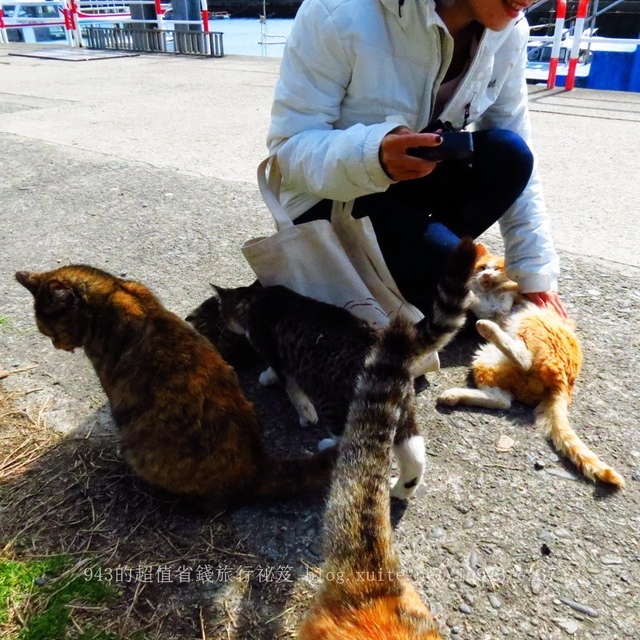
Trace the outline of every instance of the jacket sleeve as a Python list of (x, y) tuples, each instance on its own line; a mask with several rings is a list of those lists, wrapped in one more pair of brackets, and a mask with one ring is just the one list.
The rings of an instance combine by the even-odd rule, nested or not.
[(308, 0), (301, 5), (286, 45), (275, 93), (267, 142), (270, 154), (276, 153), (283, 176), (283, 188), (290, 191), (310, 193), (320, 198), (348, 201), (360, 196), (385, 190), (392, 182), (381, 167), (378, 157), (378, 150), (383, 137), (399, 124), (392, 121), (370, 124), (354, 124), (345, 128), (336, 126), (351, 77), (352, 63), (350, 59), (348, 42), (340, 34), (333, 17), (321, 0)]
[[(537, 166), (538, 162), (534, 154), (534, 168), (527, 187), (512, 206), (500, 219), (500, 227), (505, 246), (505, 261), (508, 275), (517, 282), (522, 292), (556, 291), (559, 271), (559, 260), (552, 241), (550, 225)], [(523, 19), (511, 35), (517, 42), (517, 49), (512, 53), (514, 62), (496, 101), (482, 116), (478, 121), (479, 128), (502, 128), (517, 132), (531, 148), (527, 87), (525, 72), (527, 59), (526, 50), (528, 25)]]

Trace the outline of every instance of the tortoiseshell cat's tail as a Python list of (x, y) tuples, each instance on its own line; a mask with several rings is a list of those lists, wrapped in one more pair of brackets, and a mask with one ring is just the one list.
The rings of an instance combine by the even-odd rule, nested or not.
[(337, 446), (307, 457), (290, 459), (269, 458), (258, 476), (256, 485), (253, 492), (254, 497), (267, 498), (291, 498), (312, 493), (319, 493), (328, 489), (331, 479), (331, 475), (337, 456)]
[(416, 326), (416, 338), (418, 346), (422, 353), (441, 350), (449, 343), (465, 323), (467, 310), (470, 304), (469, 283), (474, 271), (477, 251), (473, 239), (465, 237), (460, 242), (452, 255), (438, 284), (432, 306), (425, 311), (425, 316)]

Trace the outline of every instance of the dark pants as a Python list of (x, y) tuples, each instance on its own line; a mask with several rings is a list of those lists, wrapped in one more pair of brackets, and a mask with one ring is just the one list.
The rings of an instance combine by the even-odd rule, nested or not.
[[(430, 305), (437, 283), (444, 270), (448, 259), (462, 237), (467, 236), (477, 238), (503, 215), (523, 191), (529, 180), (533, 165), (532, 153), (520, 136), (508, 130), (487, 130), (473, 133), (474, 152), (471, 164), (456, 161), (440, 163), (434, 171), (426, 177), (392, 184), (387, 191), (356, 198), (352, 214), (356, 217), (370, 216), (385, 261), (399, 289), (408, 301), (423, 310)], [(296, 224), (330, 217), (331, 201), (323, 200), (295, 220)]]

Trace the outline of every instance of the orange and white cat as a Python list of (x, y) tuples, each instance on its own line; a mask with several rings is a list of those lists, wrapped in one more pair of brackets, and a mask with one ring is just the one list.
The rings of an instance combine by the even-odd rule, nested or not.
[[(482, 318), (476, 322), (477, 331), (488, 341), (477, 350), (472, 363), (473, 374), (477, 388), (455, 388), (445, 391), (438, 399), (439, 404), (450, 405), (464, 404), (490, 408), (509, 409), (513, 400), (536, 407), (537, 424), (541, 426), (558, 451), (567, 457), (589, 479), (602, 481), (620, 487), (624, 487), (624, 480), (614, 469), (604, 463), (581, 440), (570, 425), (568, 411), (574, 386), (582, 364), (582, 351), (571, 321), (563, 318), (553, 311), (520, 300), (517, 310), (507, 316), (503, 311), (509, 303), (504, 304), (494, 316), (498, 322)], [(493, 282), (510, 282), (503, 272), (505, 265), (486, 252), (479, 260), (499, 273), (492, 275)], [(474, 306), (486, 312), (492, 304), (483, 304), (481, 291), (476, 286), (475, 295), (478, 300)], [(505, 300), (506, 290), (500, 292), (495, 287), (488, 290), (493, 301)]]
[(469, 309), (479, 319), (491, 319), (501, 323), (519, 305), (523, 303), (523, 297), (519, 292), (517, 283), (509, 279), (506, 274), (504, 258), (490, 253), (484, 245), (476, 243), (477, 257), (473, 276), (470, 282), (470, 302)]

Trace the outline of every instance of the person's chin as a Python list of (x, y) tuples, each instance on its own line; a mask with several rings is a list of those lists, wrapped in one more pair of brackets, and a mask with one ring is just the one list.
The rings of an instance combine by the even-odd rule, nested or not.
[(496, 20), (489, 24), (484, 26), (491, 31), (498, 32), (505, 30), (508, 26), (514, 22), (514, 19), (508, 19), (504, 20)]
[(485, 27), (493, 31), (501, 31), (507, 28), (510, 24), (521, 16), (523, 8), (520, 4), (511, 0), (502, 0), (503, 12), (501, 15), (495, 15), (490, 24), (485, 24)]

